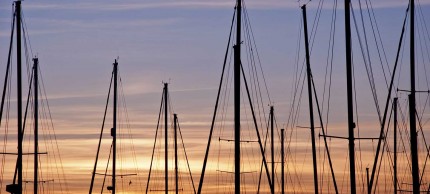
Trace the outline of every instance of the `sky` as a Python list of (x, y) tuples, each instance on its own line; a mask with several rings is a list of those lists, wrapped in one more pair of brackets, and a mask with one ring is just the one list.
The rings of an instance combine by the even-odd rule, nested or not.
[[(155, 133), (163, 83), (169, 83), (170, 97), (173, 110), (179, 117), (195, 183), (197, 186), (208, 136), (235, 2), (231, 0), (196, 0), (98, 1), (28, 0), (22, 2), (26, 28), (31, 45), (32, 56), (38, 56), (65, 172), (71, 193), (84, 193), (88, 191), (108, 89), (114, 59), (118, 59), (122, 85), (129, 118), (129, 128), (132, 135), (137, 156), (134, 162), (123, 164), (139, 168), (138, 181), (145, 187)], [(304, 54), (300, 5), (308, 2), (309, 28), (313, 26), (319, 1), (273, 0), (246, 0), (246, 4), (271, 101), (265, 100), (263, 107), (268, 111), (268, 105), (275, 105), (277, 129), (286, 128), (292, 141), (289, 147), (291, 155), (287, 159), (291, 178), (287, 182), (287, 190), (303, 193), (312, 192), (312, 169), (309, 133), (302, 129), (290, 126), (289, 113), (295, 105), (293, 99), (296, 68), (303, 66)], [(343, 31), (343, 2), (338, 2), (333, 68), (333, 79), (329, 131), (331, 135), (347, 136), (344, 38)], [(356, 31), (352, 25), (357, 109), (361, 137), (376, 137), (379, 133), (379, 122), (369, 86)], [(408, 0), (380, 0), (372, 2), (387, 61), (382, 62), (392, 70), (403, 20)], [(333, 2), (325, 0), (312, 47), (311, 62), (319, 99), (327, 106), (327, 100), (324, 85)], [(1, 76), (5, 76), (12, 12), (12, 1), (0, 1), (0, 34)], [(348, 189), (347, 148), (347, 141), (332, 139), (330, 143), (331, 153), (335, 159), (336, 175), (343, 192)], [(370, 46), (370, 54), (374, 69), (376, 88), (380, 110), (384, 107), (387, 90), (368, 19), (365, 23)], [(417, 27), (426, 35), (418, 36), (417, 47), (425, 48), (418, 52), (418, 88), (428, 91), (426, 66), (430, 61), (425, 57), (428, 52), (424, 43), (429, 43), (428, 34), (423, 27)], [(376, 141), (360, 141), (363, 145), (360, 154), (359, 184), (363, 184), (364, 168), (372, 166)], [(409, 89), (408, 65), (408, 41), (405, 41), (400, 63), (402, 68), (395, 84), (398, 89)], [(326, 193), (332, 189), (324, 152), (322, 138), (317, 138), (318, 158), (326, 162), (318, 167), (324, 171), (319, 177)], [(208, 191), (219, 192), (219, 188), (232, 188), (228, 178), (220, 181), (215, 164), (210, 164)], [(308, 126), (308, 107), (305, 87), (296, 125)], [(109, 149), (109, 127), (106, 127), (102, 149), (104, 159), (97, 171), (103, 171)], [(430, 18), (430, 0), (419, 0), (423, 15), (418, 14), (417, 18)], [(423, 112), (424, 121), (429, 118), (426, 101), (428, 95), (423, 94), (418, 101), (418, 109)], [(400, 101), (406, 112), (406, 94), (399, 93)], [(359, 21), (358, 1), (353, 1), (356, 16)], [(408, 182), (407, 170), (403, 170), (404, 181)], [(251, 180), (246, 186), (252, 191), (254, 185)], [(7, 171), (4, 180), (10, 180), (11, 172)], [(231, 152), (222, 155), (228, 162)], [(424, 133), (428, 140), (430, 135), (424, 126)], [(102, 187), (99, 177), (96, 182), (97, 188)], [(13, 144), (8, 144), (8, 150), (13, 152)], [(10, 157), (6, 161), (13, 164), (14, 159)], [(365, 191), (364, 186), (360, 186), (360, 193)], [(420, 146), (421, 156), (426, 152)], [(227, 118), (227, 124), (231, 123), (232, 118)], [(111, 124), (109, 115), (107, 126)], [(384, 172), (389, 172), (388, 164)], [(404, 37), (409, 38), (408, 31)], [(252, 161), (254, 167), (258, 162)], [(251, 150), (258, 151), (255, 146)], [(404, 156), (402, 162), (407, 162)]]

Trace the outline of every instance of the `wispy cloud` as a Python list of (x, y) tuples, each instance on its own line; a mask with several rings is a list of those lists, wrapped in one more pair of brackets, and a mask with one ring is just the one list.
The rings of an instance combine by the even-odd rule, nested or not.
[[(234, 1), (230, 0), (219, 0), (215, 1), (211, 0), (189, 0), (185, 1), (173, 0), (160, 2), (158, 1), (151, 0), (149, 1), (120, 2), (114, 1), (92, 2), (83, 1), (70, 3), (62, 2), (54, 2), (36, 3), (30, 2), (25, 5), (25, 9), (36, 10), (71, 10), (94, 11), (129, 11), (134, 10), (157, 9), (181, 8), (184, 9), (209, 9), (230, 8), (234, 6)], [(246, 6), (251, 9), (273, 9), (292, 8), (296, 8), (305, 3), (308, 3), (310, 7), (315, 7), (318, 5), (318, 1), (288, 0), (267, 0), (263, 1), (259, 0), (246, 0)], [(374, 8), (399, 7), (407, 5), (408, 1), (402, 0), (381, 0), (373, 2)], [(422, 5), (430, 5), (430, 1), (418, 2)], [(324, 4), (331, 4), (331, 2), (327, 2)]]
[(41, 24), (53, 26), (58, 26), (72, 28), (76, 29), (77, 28), (110, 28), (115, 27), (119, 28), (139, 26), (141, 27), (148, 26), (167, 25), (175, 23), (181, 20), (178, 18), (172, 18), (150, 19), (135, 19), (126, 21), (104, 20), (97, 20), (87, 21), (76, 19), (63, 19), (40, 18), (36, 19), (33, 19), (33, 21)]
[(217, 2), (209, 1), (180, 1), (158, 2), (155, 1), (151, 2), (144, 2), (124, 3), (112, 2), (94, 3), (86, 2), (63, 4), (65, 3), (49, 4), (30, 4), (25, 7), (28, 9), (37, 9), (41, 10), (50, 9), (80, 10), (105, 11), (116, 11), (137, 10), (159, 8), (200, 8), (204, 7), (209, 8), (215, 8), (231, 6), (232, 2), (222, 1), (215, 1)]
[[(89, 21), (76, 19), (63, 19), (41, 18), (31, 18), (31, 23), (36, 26), (38, 25), (43, 26), (43, 29), (33, 29), (29, 31), (29, 35), (44, 35), (64, 33), (72, 31), (86, 30), (90, 29), (101, 30), (116, 28), (117, 29), (131, 28), (140, 27), (138, 28), (146, 27), (163, 26), (175, 24), (180, 22), (182, 18), (170, 18), (148, 19), (135, 19), (126, 21), (104, 20), (93, 20)], [(0, 30), (0, 37), (10, 37), (10, 32), (6, 30)]]

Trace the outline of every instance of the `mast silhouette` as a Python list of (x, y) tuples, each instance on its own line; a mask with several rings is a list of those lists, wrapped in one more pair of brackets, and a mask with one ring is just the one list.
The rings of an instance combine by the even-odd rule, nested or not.
[(351, 4), (350, 0), (345, 0), (345, 34), (346, 42), (345, 40), (346, 46), (346, 60), (347, 82), (347, 96), (348, 118), (348, 130), (349, 150), (350, 176), (350, 180), (351, 194), (356, 194), (355, 160), (354, 129), (355, 128), (353, 102), (352, 65), (351, 29), (350, 24), (350, 4)]
[(398, 125), (397, 121), (398, 117), (397, 119), (398, 109), (397, 111), (398, 105), (398, 97), (394, 98), (393, 105), (394, 113), (393, 117), (394, 123), (393, 125), (394, 129), (394, 162), (393, 168), (394, 176), (394, 194), (397, 194), (398, 189), (397, 186), (398, 181), (397, 176), (397, 123)]
[(235, 194), (240, 194), (241, 189), (240, 188), (240, 171), (241, 167), (240, 148), (240, 90), (241, 58), (241, 24), (242, 0), (237, 0), (237, 14), (236, 25), (237, 23), (236, 32), (236, 44), (234, 47), (234, 134), (235, 166)]
[[(169, 149), (168, 138), (169, 130), (168, 132), (169, 120), (169, 110), (172, 110), (169, 105), (170, 103), (170, 99), (168, 89), (168, 83), (163, 83), (163, 89), (156, 130), (155, 134), (155, 138), (153, 146), (151, 160), (149, 168), (149, 171), (145, 193), (154, 192), (162, 192), (166, 193), (173, 192), (177, 194), (181, 191), (184, 193), (185, 189), (179, 187), (184, 185), (179, 183), (180, 180), (179, 159), (178, 155), (180, 150), (178, 150), (178, 146), (182, 145), (183, 152), (188, 170), (189, 175), (193, 193), (196, 193), (194, 182), (191, 172), (190, 166), (184, 143), (180, 126), (177, 113), (173, 114), (173, 123), (172, 140), (173, 138), (173, 152), (172, 156), (174, 157), (173, 166), (174, 170), (173, 171), (174, 175), (170, 177), (174, 179), (169, 190), (168, 177), (169, 170), (168, 167), (168, 153)], [(164, 147), (165, 161), (164, 159), (165, 168), (164, 175), (162, 175), (155, 181), (164, 184), (164, 188), (160, 188), (150, 189), (154, 159), (154, 154), (157, 153), (162, 154), (162, 151), (156, 151), (158, 140), (159, 127), (162, 125), (164, 118), (164, 122), (165, 136)]]
[[(1, 119), (3, 114), (6, 94), (6, 90), (8, 85), (9, 75), (11, 66), (11, 62), (13, 45), (13, 38), (15, 26), (15, 18), (16, 14), (14, 14), (12, 22), (11, 37), (9, 44), (8, 60), (7, 62), (6, 73), (4, 81), (3, 90), (0, 108), (0, 125), (2, 121)], [(15, 181), (17, 168), (18, 164), (17, 163), (16, 166), (14, 175), (13, 184), (11, 185), (6, 185), (6, 191), (11, 193), (13, 193), (8, 190), (11, 189), (16, 188)], [(18, 159), (17, 162), (18, 163)]]
[(412, 169), (413, 191), (414, 194), (420, 194), (420, 186), (418, 153), (417, 137), (416, 124), (416, 119), (415, 115), (416, 111), (416, 104), (415, 95), (416, 91), (415, 86), (415, 29), (414, 17), (415, 13), (415, 0), (410, 0), (410, 6), (411, 10), (410, 15), (410, 70), (410, 79), (411, 89), (409, 97), (409, 105), (410, 133), (411, 157)]
[(164, 83), (164, 109), (165, 109), (164, 113), (165, 113), (164, 118), (165, 124), (164, 122), (165, 130), (165, 193), (168, 194), (168, 84), (166, 83)]
[(281, 194), (284, 194), (285, 192), (284, 183), (285, 185), (284, 170), (284, 165), (285, 161), (284, 156), (285, 158), (284, 153), (284, 136), (285, 130), (283, 129), (281, 129)]
[(272, 181), (271, 185), (271, 189), (272, 193), (273, 194), (275, 190), (274, 184), (275, 176), (275, 167), (274, 148), (274, 108), (272, 105), (270, 108), (270, 118), (271, 136), (271, 162), (272, 160), (271, 167), (272, 177), (271, 181)]
[(21, 46), (21, 1), (15, 1), (15, 10), (16, 18), (17, 26), (16, 24), (17, 36), (16, 38), (17, 42), (17, 110), (17, 119), (18, 151), (17, 163), (18, 173), (17, 177), (18, 179), (18, 183), (17, 194), (21, 194), (22, 192), (22, 184), (23, 180), (22, 173), (22, 161), (23, 149), (22, 145), (23, 139), (22, 132), (23, 134), (22, 127), (22, 69)]
[[(14, 30), (16, 30), (16, 38), (17, 82), (17, 153), (0, 153), (3, 155), (16, 155), (17, 157), (13, 176), (12, 183), (6, 185), (5, 192), (13, 194), (23, 194), (23, 155), (33, 155), (33, 180), (26, 180), (25, 183), (33, 183), (33, 194), (39, 193), (39, 183), (51, 182), (54, 180), (39, 180), (39, 154), (47, 154), (47, 152), (39, 152), (39, 84), (38, 80), (39, 74), (39, 61), (37, 57), (32, 58), (33, 64), (30, 71), (32, 76), (29, 76), (29, 85), (25, 111), (23, 109), (22, 86), (22, 39), (24, 36), (24, 44), (27, 37), (23, 28), (22, 17), (22, 7), (21, 0), (14, 1), (14, 8), (12, 20), (11, 37), (9, 47), (7, 65), (0, 108), (0, 118), (2, 117), (4, 105), (6, 100), (7, 89), (10, 79), (12, 56), (14, 34)], [(33, 126), (34, 128), (33, 141), (33, 153), (23, 153), (23, 144), (27, 117), (29, 109), (33, 105)], [(30, 99), (33, 93), (33, 104), (30, 104)]]
[(174, 114), (174, 142), (175, 164), (175, 193), (178, 194), (179, 189), (178, 188), (178, 158), (177, 141), (177, 114)]
[[(118, 72), (118, 59), (114, 59), (113, 68), (111, 75), (108, 93), (107, 97), (106, 102), (101, 130), (99, 138), (99, 142), (97, 150), (96, 155), (89, 192), (91, 194), (93, 189), (95, 175), (102, 175), (104, 176), (101, 189), (102, 194), (105, 186), (106, 177), (111, 177), (111, 185), (105, 188), (113, 194), (117, 193), (116, 192), (117, 187), (116, 181), (116, 177), (121, 177), (121, 179), (125, 177), (132, 176), (137, 176), (137, 173), (117, 174), (117, 140), (117, 132), (118, 126), (117, 122), (118, 114), (118, 81), (122, 82)], [(105, 169), (103, 173), (98, 173), (96, 172), (102, 140), (106, 118), (109, 106), (110, 97), (114, 98), (113, 99), (112, 112), (112, 127), (110, 131), (110, 135), (112, 136), (112, 142), (110, 146), (107, 162)], [(111, 165), (112, 174), (108, 174), (109, 166)], [(110, 94), (113, 89), (113, 95)], [(124, 188), (123, 186), (119, 188)], [(120, 147), (120, 151), (122, 150)], [(129, 184), (131, 184), (131, 180)]]
[[(16, 27), (17, 55), (17, 116), (17, 138), (18, 142), (17, 143), (17, 151), (18, 149), (17, 158), (15, 172), (12, 184), (6, 185), (6, 191), (13, 194), (22, 194), (22, 161), (23, 151), (22, 144), (23, 140), (22, 109), (22, 65), (21, 42), (21, 1), (14, 1), (15, 6), (14, 21), (16, 21)], [(12, 44), (12, 39), (11, 42), (9, 53), (11, 52)], [(5, 91), (2, 98), (2, 103), (4, 100)], [(5, 79), (5, 89), (6, 87), (6, 82), (7, 76)], [(9, 56), (8, 65), (10, 61), (10, 53)], [(17, 183), (15, 182), (17, 178)], [(13, 37), (13, 31), (12, 34)], [(3, 109), (3, 103), (2, 106)]]
[(33, 79), (34, 87), (34, 136), (34, 194), (38, 194), (38, 156), (39, 152), (38, 147), (38, 110), (39, 112), (38, 105), (38, 58), (34, 58), (33, 61), (34, 62), (33, 71), (34, 81)]
[(235, 15), (233, 16), (229, 39), (226, 52), (224, 59), (224, 64), (219, 87), (210, 131), (205, 155), (198, 188), (197, 193), (201, 194), (203, 186), (205, 174), (213, 132), (220, 96), (225, 70), (230, 42), (234, 24), (234, 20), (236, 17), (236, 43), (233, 47), (234, 53), (234, 62), (233, 73), (234, 79), (233, 83), (234, 97), (234, 155), (235, 160), (234, 179), (235, 194), (241, 193), (240, 192), (240, 156), (240, 99), (241, 73), (242, 73), (249, 103), (255, 128), (263, 163), (271, 192), (273, 194), (271, 177), (267, 163), (264, 149), (262, 144), (257, 122), (247, 82), (241, 61), (240, 52), (241, 54), (241, 24), (242, 4), (242, 0), (236, 0)]
[(318, 192), (318, 178), (317, 163), (316, 152), (315, 137), (315, 133), (313, 109), (312, 87), (311, 78), (312, 80), (312, 74), (310, 64), (310, 53), (308, 37), (307, 20), (306, 8), (306, 4), (305, 3), (302, 7), (303, 18), (304, 26), (304, 34), (305, 44), (306, 56), (307, 76), (308, 88), (309, 110), (310, 122), (311, 138), (312, 146), (313, 168), (314, 188), (315, 194), (319, 193)]
[(114, 71), (114, 90), (113, 109), (113, 122), (112, 135), (113, 139), (112, 144), (113, 153), (112, 174), (112, 194), (115, 194), (116, 192), (116, 139), (117, 119), (117, 86), (118, 76), (117, 78), (118, 70), (118, 63), (116, 59), (113, 65)]

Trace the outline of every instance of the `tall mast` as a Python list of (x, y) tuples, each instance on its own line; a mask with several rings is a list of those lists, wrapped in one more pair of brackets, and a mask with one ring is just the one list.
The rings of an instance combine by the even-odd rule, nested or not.
[(174, 114), (174, 141), (175, 157), (175, 193), (178, 194), (178, 158), (177, 141), (177, 114)]
[(112, 177), (112, 194), (115, 194), (116, 192), (116, 139), (117, 119), (117, 83), (118, 79), (117, 75), (118, 71), (118, 63), (116, 59), (115, 58), (114, 67), (114, 93), (113, 112), (113, 126), (112, 131), (113, 143), (113, 158)]
[(314, 179), (314, 188), (315, 194), (319, 193), (318, 192), (318, 178), (317, 163), (316, 152), (315, 137), (315, 133), (313, 109), (312, 85), (311, 83), (312, 75), (310, 64), (310, 53), (308, 37), (307, 20), (306, 8), (306, 4), (302, 6), (303, 19), (304, 25), (304, 35), (305, 41), (306, 59), (307, 71), (308, 93), (309, 105), (310, 127), (311, 132), (312, 150), (313, 163)]
[(240, 77), (241, 55), (241, 18), (242, 0), (237, 0), (237, 17), (236, 22), (237, 26), (236, 31), (237, 35), (236, 36), (236, 44), (234, 48), (234, 135), (235, 139), (234, 143), (235, 153), (235, 194), (240, 194), (240, 167), (241, 163), (240, 158), (240, 84)]
[(34, 64), (33, 69), (34, 81), (33, 79), (34, 85), (34, 133), (34, 194), (38, 194), (38, 151), (39, 153), (38, 146), (38, 58), (34, 58), (33, 60)]
[(165, 135), (165, 193), (168, 194), (168, 83), (164, 83), (164, 113), (165, 113), (164, 117)]
[(394, 194), (397, 194), (398, 187), (397, 186), (398, 181), (397, 178), (397, 123), (397, 116), (398, 98), (394, 98), (393, 105), (394, 113), (393, 118), (394, 116), (394, 125), (393, 123), (394, 129), (394, 163), (393, 167), (394, 175)]
[(415, 9), (415, 5), (414, 0), (410, 0), (410, 4), (411, 8), (410, 17), (410, 63), (411, 85), (411, 89), (409, 97), (409, 109), (410, 123), (411, 153), (412, 171), (413, 189), (413, 193), (416, 194), (420, 193), (420, 188), (419, 167), (417, 142), (416, 119), (415, 115), (416, 111), (416, 107), (415, 96), (416, 91), (415, 86), (415, 35), (414, 37), (415, 31), (415, 25), (414, 21)]
[(347, 97), (348, 119), (348, 130), (349, 150), (350, 176), (350, 180), (351, 194), (355, 194), (356, 192), (355, 166), (355, 159), (354, 130), (355, 126), (353, 108), (353, 96), (352, 73), (352, 53), (351, 38), (350, 15), (350, 0), (345, 0), (345, 34), (346, 42), (345, 40), (346, 46), (346, 60), (347, 82)]
[(22, 156), (23, 152), (22, 145), (23, 140), (22, 133), (22, 79), (21, 72), (22, 72), (21, 68), (22, 64), (21, 57), (21, 1), (17, 0), (19, 1), (15, 1), (15, 7), (16, 21), (17, 25), (16, 26), (17, 34), (16, 38), (17, 42), (17, 110), (17, 117), (18, 151), (17, 162), (18, 172), (18, 194), (22, 194)]
[(276, 193), (274, 192), (275, 168), (274, 151), (274, 108), (272, 105), (270, 108), (270, 116), (271, 122), (270, 120), (271, 130), (271, 162), (272, 160), (271, 167), (272, 177), (271, 182), (272, 180), (271, 187), (271, 192), (272, 194)]
[(285, 163), (284, 159), (285, 155), (284, 157), (284, 129), (281, 129), (281, 194), (284, 194), (285, 192), (284, 183), (285, 185), (284, 170), (284, 161)]

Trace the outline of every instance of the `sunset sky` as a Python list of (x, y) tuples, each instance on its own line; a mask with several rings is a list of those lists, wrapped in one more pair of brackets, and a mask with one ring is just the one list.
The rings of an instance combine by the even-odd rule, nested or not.
[[(64, 0), (26, 0), (22, 2), (25, 22), (33, 54), (38, 56), (63, 164), (69, 187), (70, 193), (86, 193), (89, 187), (114, 59), (118, 58), (120, 72), (136, 154), (136, 161), (128, 155), (123, 167), (133, 169), (137, 163), (140, 186), (145, 189), (161, 98), (163, 83), (168, 82), (173, 111), (178, 114), (195, 184), (197, 188), (210, 127), (235, 1), (231, 0), (122, 0), (77, 0), (72, 2)], [(304, 54), (300, 5), (309, 1), (285, 0), (245, 0), (271, 101), (264, 101), (266, 114), (270, 105), (274, 105), (278, 131), (284, 127), (293, 140), (289, 146), (291, 155), (286, 157), (291, 178), (287, 178), (287, 190), (302, 193), (313, 192), (310, 138), (308, 129), (287, 126), (289, 114), (293, 105), (293, 90), (296, 73), (296, 58), (299, 51), (299, 68), (303, 66)], [(343, 1), (338, 1), (330, 111), (329, 135), (347, 136), (344, 36)], [(379, 133), (379, 121), (370, 89), (355, 29), (352, 22), (353, 45), (358, 122), (361, 137), (376, 137)], [(374, 11), (390, 71), (392, 70), (408, 0), (372, 0)], [(322, 102), (331, 20), (334, 1), (324, 1), (311, 57), (311, 64), (319, 98)], [(1, 0), (0, 5), (0, 83), (2, 87), (6, 66), (13, 6), (11, 0)], [(344, 192), (349, 191), (349, 175), (346, 140), (331, 139), (330, 146), (339, 187)], [(361, 141), (360, 166), (357, 171), (358, 192), (365, 192), (364, 181), (366, 167), (372, 168), (376, 141)], [(370, 48), (379, 103), (382, 112), (386, 101), (387, 90), (376, 49)], [(402, 69), (394, 84), (400, 89), (409, 89), (409, 32), (407, 32), (400, 63)], [(417, 51), (418, 90), (428, 90), (427, 74), (430, 73), (428, 51)], [(333, 192), (327, 164), (324, 153), (323, 140), (317, 137), (319, 165), (324, 193)], [(110, 143), (111, 112), (108, 113), (102, 149), (102, 159), (98, 171), (104, 171)], [(214, 175), (205, 181), (206, 193), (214, 192), (221, 187), (234, 188), (217, 182), (216, 164), (209, 164), (208, 173)], [(421, 94), (417, 101), (418, 111), (423, 112), (423, 126), (426, 139), (430, 139), (427, 122), (430, 117), (426, 102), (429, 94)], [(417, 0), (417, 22), (425, 19), (430, 28), (430, 0)], [(307, 92), (304, 88), (297, 126), (309, 126)], [(429, 32), (419, 23), (422, 36), (417, 36), (417, 49), (430, 46)], [(319, 0), (308, 2), (308, 29), (312, 28)], [(15, 159), (8, 155), (3, 185), (10, 183)], [(407, 116), (407, 94), (399, 93), (399, 100)], [(366, 20), (369, 42), (369, 47), (375, 47), (370, 25)], [(233, 169), (226, 161), (233, 161), (229, 154), (221, 154), (225, 167)], [(406, 160), (403, 155), (403, 182), (408, 182)], [(11, 109), (15, 109), (15, 88), (12, 88)], [(360, 20), (357, 0), (353, 0), (355, 15)], [(227, 131), (232, 128), (232, 117), (225, 119)], [(420, 160), (424, 161), (425, 148), (420, 144)], [(251, 191), (255, 188), (251, 180), (243, 184)], [(11, 126), (16, 123), (16, 114), (11, 112)], [(15, 145), (9, 141), (8, 152), (14, 152)], [(96, 192), (101, 188), (101, 178), (97, 177)], [(259, 169), (258, 159), (249, 162)], [(0, 139), (4, 138), (4, 127), (1, 125)], [(184, 193), (189, 193), (190, 186), (184, 186)], [(429, 183), (430, 178), (427, 174), (423, 182)], [(391, 184), (380, 179), (379, 185)], [(387, 165), (382, 173), (390, 173)], [(155, 168), (162, 167), (160, 159)], [(130, 145), (124, 140), (124, 149)], [(407, 152), (410, 145), (405, 141)], [(184, 183), (189, 184), (187, 179), (183, 178)], [(419, 40), (428, 44), (418, 44)], [(16, 83), (13, 76), (12, 87)], [(218, 141), (214, 141), (214, 146), (218, 146)], [(419, 142), (423, 143), (421, 133)], [(278, 174), (281, 169), (277, 163)], [(298, 51), (298, 39), (301, 46)], [(363, 12), (368, 17), (366, 8)]]

